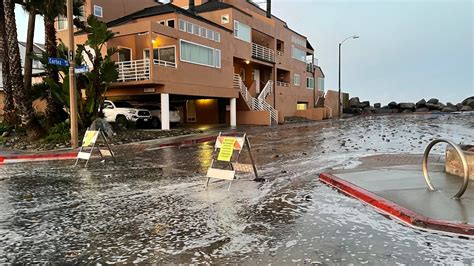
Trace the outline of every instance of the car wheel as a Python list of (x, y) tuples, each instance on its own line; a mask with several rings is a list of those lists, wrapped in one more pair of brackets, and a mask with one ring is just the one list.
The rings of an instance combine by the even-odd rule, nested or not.
[(125, 116), (121, 115), (120, 115), (116, 117), (116, 123), (118, 128), (121, 129), (127, 129), (128, 125), (128, 121)]
[(151, 121), (151, 123), (152, 127), (156, 129), (160, 129), (161, 127), (161, 122), (157, 117), (153, 117)]

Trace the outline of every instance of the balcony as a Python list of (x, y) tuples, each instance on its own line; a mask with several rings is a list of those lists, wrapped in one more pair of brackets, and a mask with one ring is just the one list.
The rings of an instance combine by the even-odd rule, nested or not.
[(133, 81), (150, 80), (150, 59), (143, 59), (141, 60), (137, 60), (117, 62), (118, 77), (117, 82), (126, 82)]
[(315, 67), (318, 66), (318, 59), (314, 58), (315, 59), (310, 58), (306, 60), (307, 68), (306, 66), (306, 71), (310, 73), (314, 73), (315, 71)]
[(271, 49), (255, 43), (252, 43), (252, 57), (258, 59), (269, 62), (274, 63), (275, 63), (275, 51)]
[(276, 85), (282, 87), (290, 87), (290, 84), (288, 82), (280, 81), (276, 81)]

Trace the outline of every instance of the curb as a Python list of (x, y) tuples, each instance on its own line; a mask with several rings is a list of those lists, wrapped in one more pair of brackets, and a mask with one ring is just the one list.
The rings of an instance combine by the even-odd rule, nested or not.
[[(17, 155), (7, 156), (0, 156), (0, 165), (9, 164), (31, 162), (45, 161), (64, 160), (69, 160), (76, 159), (78, 152), (77, 151), (73, 152), (54, 153), (34, 154)], [(153, 147), (149, 147), (146, 149), (158, 149), (162, 148), (175, 147), (188, 146), (211, 141), (215, 140), (218, 134), (210, 136), (205, 136), (192, 139), (186, 139), (179, 141), (164, 143), (159, 144)]]
[(366, 203), (378, 210), (411, 226), (420, 229), (428, 229), (447, 232), (471, 237), (474, 236), (474, 225), (457, 223), (441, 220), (432, 219), (419, 214), (413, 211), (388, 200), (337, 177), (328, 173), (322, 173), (318, 176), (320, 181), (350, 196)]

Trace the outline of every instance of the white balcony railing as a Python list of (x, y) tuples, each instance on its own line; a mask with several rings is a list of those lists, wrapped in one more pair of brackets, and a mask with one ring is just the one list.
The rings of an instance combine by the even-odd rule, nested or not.
[(275, 51), (271, 49), (255, 43), (252, 43), (252, 57), (266, 61), (271, 62), (275, 62)]
[(126, 61), (118, 62), (116, 63), (118, 72), (118, 82), (138, 81), (142, 80), (146, 80), (150, 79), (150, 59), (143, 59), (139, 60)]
[(291, 85), (289, 83), (280, 81), (276, 81), (276, 85), (282, 87), (288, 87)]
[(154, 59), (154, 64), (157, 65), (167, 67), (176, 68), (176, 64), (177, 63), (168, 61), (162, 60)]

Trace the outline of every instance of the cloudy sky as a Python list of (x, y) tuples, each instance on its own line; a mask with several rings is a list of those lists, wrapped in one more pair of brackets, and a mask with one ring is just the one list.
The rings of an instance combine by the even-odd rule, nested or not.
[[(449, 101), (456, 103), (469, 96), (474, 95), (474, 30), (473, 26), (474, 0), (335, 0), (273, 0), (273, 14), (287, 21), (290, 27), (308, 37), (315, 48), (319, 63), (326, 76), (326, 89), (337, 89), (338, 71), (338, 43), (348, 36), (359, 35), (359, 39), (346, 41), (343, 45), (342, 54), (342, 88), (353, 96), (358, 96), (364, 100), (386, 103), (390, 101), (416, 101), (422, 98), (436, 97), (445, 102)], [(18, 8), (19, 40), (26, 39), (27, 18), (22, 10)], [(36, 41), (44, 42), (42, 22), (38, 22)]]

